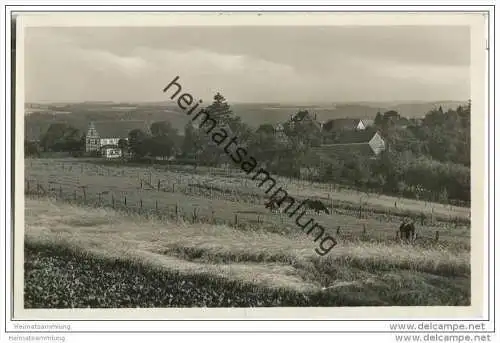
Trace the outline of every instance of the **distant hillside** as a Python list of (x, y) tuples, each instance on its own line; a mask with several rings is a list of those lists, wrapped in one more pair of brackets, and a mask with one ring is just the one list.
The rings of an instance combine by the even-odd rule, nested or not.
[[(26, 135), (31, 139), (35, 139), (44, 133), (52, 122), (65, 122), (85, 132), (90, 121), (105, 120), (145, 120), (151, 123), (164, 120), (170, 121), (175, 128), (182, 132), (189, 119), (178, 107), (176, 103), (170, 102), (140, 103), (85, 102), (70, 104), (65, 103), (53, 104), (26, 104), (25, 125)], [(241, 117), (243, 121), (255, 128), (264, 123), (274, 124), (288, 120), (292, 114), (305, 109), (316, 115), (318, 120), (325, 121), (336, 118), (369, 118), (373, 119), (378, 111), (397, 110), (402, 116), (411, 117), (421, 117), (431, 110), (440, 106), (445, 110), (465, 104), (465, 102), (451, 101), (427, 103), (422, 102), (408, 103), (351, 103), (308, 105), (282, 104), (276, 103), (263, 104), (241, 103), (230, 104), (234, 113)]]

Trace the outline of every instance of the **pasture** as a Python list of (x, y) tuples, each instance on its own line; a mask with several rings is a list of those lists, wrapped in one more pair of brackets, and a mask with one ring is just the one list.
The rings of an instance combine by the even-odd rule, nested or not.
[[(264, 193), (254, 181), (236, 176), (184, 171), (180, 169), (100, 166), (77, 160), (25, 160), (26, 223), (25, 232), (25, 307), (231, 306), (469, 305), (470, 301), (470, 229), (468, 209), (367, 195), (361, 205), (354, 192), (328, 191), (327, 185), (301, 183), (275, 179), (297, 198), (320, 198), (334, 211), (329, 215), (310, 215), (338, 239), (339, 244), (325, 257), (316, 256), (312, 239), (298, 229), (293, 221), (284, 215), (270, 213), (264, 206)], [(424, 225), (417, 224), (419, 239), (412, 245), (403, 244), (394, 239), (402, 210), (404, 214), (423, 213), (426, 219)], [(83, 283), (88, 291), (73, 291), (68, 295), (63, 291)], [(168, 287), (157, 290), (159, 274)], [(111, 295), (108, 287), (99, 288), (97, 284), (114, 285)], [(51, 280), (58, 280), (49, 287)]]

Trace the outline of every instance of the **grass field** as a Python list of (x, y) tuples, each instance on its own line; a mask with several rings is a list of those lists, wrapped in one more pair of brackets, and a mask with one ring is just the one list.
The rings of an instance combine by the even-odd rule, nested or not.
[[(137, 167), (103, 167), (75, 160), (25, 160), (25, 176), (32, 191), (38, 183), (47, 190), (52, 185), (51, 197), (26, 196), (25, 257), (25, 307), (247, 306), (347, 306), (406, 305), (468, 305), (470, 301), (470, 225), (466, 221), (468, 209), (421, 203), (418, 211), (439, 218), (418, 227), (419, 240), (413, 245), (402, 244), (394, 239), (399, 220), (399, 210), (378, 201), (376, 196), (369, 197), (360, 217), (341, 204), (350, 203), (349, 193), (328, 192), (325, 185), (311, 185), (311, 189), (303, 189), (309, 196), (315, 192), (325, 192), (334, 211), (331, 215), (314, 215), (315, 220), (324, 225), (340, 242), (328, 255), (321, 257), (314, 252), (315, 243), (287, 217), (269, 213), (263, 206), (262, 190), (250, 181), (235, 176), (192, 173), (176, 170), (147, 170)], [(439, 231), (439, 241), (433, 239), (435, 231)], [(377, 206), (382, 209), (381, 214), (372, 210)], [(453, 222), (456, 217), (463, 218), (463, 222)], [(86, 186), (85, 200), (81, 186)], [(295, 187), (288, 182), (287, 189)], [(122, 202), (127, 196), (127, 206)], [(160, 191), (156, 186), (160, 180)]]
[[(389, 243), (349, 242), (336, 247), (326, 257), (319, 257), (312, 250), (309, 241), (300, 233), (283, 235), (262, 231), (244, 231), (222, 225), (172, 223), (145, 219), (141, 216), (127, 215), (108, 209), (93, 209), (45, 199), (26, 199), (25, 256), (25, 307), (66, 307), (191, 306), (285, 306), (289, 305), (314, 306), (407, 305), (468, 305), (470, 301), (470, 269), (469, 252), (435, 247), (422, 247)], [(183, 289), (169, 294), (163, 287), (163, 278), (167, 289)], [(191, 292), (200, 296), (199, 302), (187, 295)], [(197, 284), (206, 285), (199, 290)], [(160, 280), (153, 275), (162, 275)]]

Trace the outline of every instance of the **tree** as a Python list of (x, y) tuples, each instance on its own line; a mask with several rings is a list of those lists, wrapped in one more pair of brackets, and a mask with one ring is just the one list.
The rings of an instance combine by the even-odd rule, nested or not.
[(147, 154), (147, 145), (149, 145), (144, 143), (148, 137), (142, 130), (138, 129), (133, 129), (135, 130), (130, 131), (128, 137), (128, 144), (131, 151), (135, 159), (139, 159), (143, 157)]
[(118, 144), (119, 150), (120, 148), (122, 158), (124, 158), (126, 154), (125, 153), (128, 148), (128, 144), (127, 140), (122, 138), (123, 139), (119, 139)]
[(24, 143), (24, 150), (25, 156), (40, 156), (37, 144), (36, 143), (25, 140)]
[(150, 130), (153, 137), (162, 136), (177, 135), (177, 130), (173, 127), (169, 121), (158, 121), (160, 122), (155, 122), (151, 124)]
[(82, 150), (81, 134), (79, 130), (65, 123), (54, 123), (49, 126), (47, 131), (41, 138), (41, 146), (47, 151), (75, 151)]
[(319, 125), (313, 117), (309, 113), (307, 110), (303, 110), (294, 115), (285, 125), (285, 133), (290, 139), (292, 145), (299, 150), (307, 149), (314, 146), (319, 146), (322, 141), (321, 133)]
[(274, 129), (273, 125), (269, 124), (263, 124), (259, 126), (256, 131), (257, 134), (261, 134), (260, 133), (269, 135), (274, 134)]

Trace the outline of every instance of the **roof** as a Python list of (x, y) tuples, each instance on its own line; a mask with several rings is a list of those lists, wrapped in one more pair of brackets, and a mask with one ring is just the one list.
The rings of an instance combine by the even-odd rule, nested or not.
[(337, 119), (333, 119), (328, 121), (324, 124), (323, 129), (327, 131), (336, 130), (354, 130), (358, 124), (360, 120), (361, 119), (351, 118), (341, 118)]
[(369, 142), (377, 132), (371, 129), (365, 129), (367, 130), (355, 131), (345, 131), (341, 132), (334, 138), (333, 143), (336, 144), (342, 144), (365, 143), (369, 143)]
[(313, 116), (307, 111), (299, 111), (299, 112), (292, 116), (291, 120), (294, 121), (301, 121), (308, 117), (309, 119), (313, 119)]
[(369, 144), (359, 143), (361, 144), (335, 144), (323, 145), (319, 147), (311, 148), (313, 152), (319, 155), (324, 159), (333, 159), (340, 156), (358, 154), (366, 156), (373, 156), (374, 152)]
[(149, 133), (149, 128), (145, 121), (121, 120), (114, 121), (97, 121), (93, 122), (94, 127), (101, 138), (127, 138), (130, 131), (135, 129), (139, 129), (145, 133)]
[(362, 119), (363, 124), (366, 126), (372, 126), (374, 124), (374, 120), (372, 119)]

